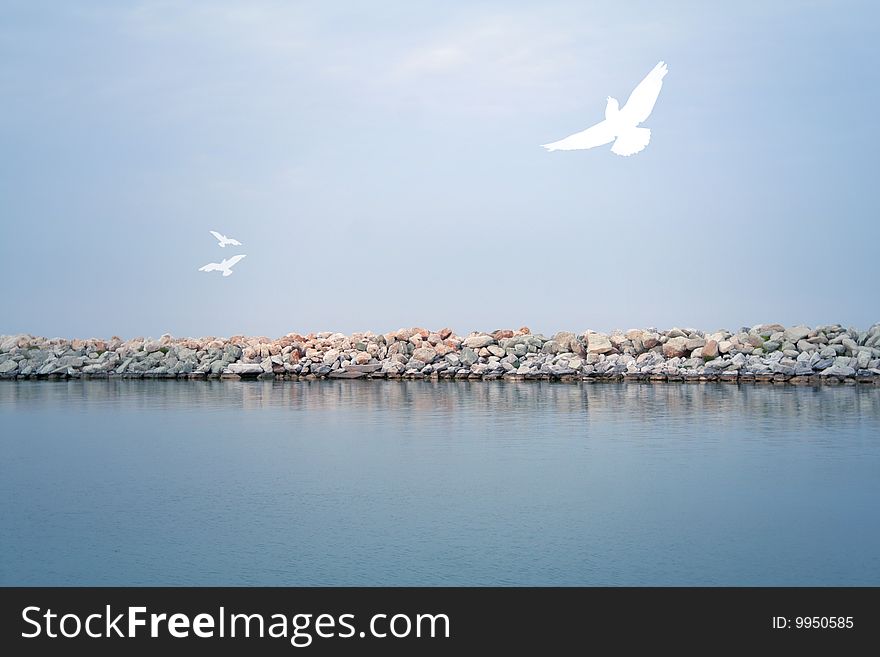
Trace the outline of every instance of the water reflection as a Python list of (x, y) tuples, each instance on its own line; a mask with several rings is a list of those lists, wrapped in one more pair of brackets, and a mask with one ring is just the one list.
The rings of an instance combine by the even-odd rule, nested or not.
[(0, 584), (143, 585), (880, 585), (880, 388), (707, 385), (575, 384), (540, 382), (397, 381), (232, 382), (228, 381), (0, 381)]
[(580, 384), (541, 382), (397, 381), (358, 381), (246, 382), (236, 381), (145, 381), (135, 380), (47, 382), (0, 382), (0, 411), (26, 411), (60, 404), (73, 412), (109, 406), (133, 410), (190, 409), (326, 411), (359, 411), (380, 419), (393, 415), (408, 424), (433, 423), (443, 416), (463, 415), (471, 418), (487, 414), (497, 421), (550, 410), (557, 414), (576, 415), (584, 421), (640, 423), (649, 430), (660, 422), (713, 417), (728, 423), (761, 425), (766, 428), (782, 424), (788, 429), (826, 427), (844, 427), (857, 421), (880, 423), (880, 388), (865, 386), (803, 388), (794, 386), (705, 384), (701, 385), (659, 384)]

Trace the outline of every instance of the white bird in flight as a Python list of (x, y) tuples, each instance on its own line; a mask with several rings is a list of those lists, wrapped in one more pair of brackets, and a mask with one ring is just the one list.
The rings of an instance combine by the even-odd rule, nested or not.
[(215, 231), (211, 230), (210, 232), (218, 241), (218, 245), (223, 248), (228, 245), (237, 246), (241, 246), (240, 242), (234, 239), (226, 237), (226, 236)]
[(222, 271), (223, 278), (229, 276), (233, 273), (231, 268), (241, 260), (247, 256), (245, 255), (236, 255), (231, 258), (225, 259), (220, 263), (209, 263), (199, 269), (199, 271), (209, 272), (216, 271)]
[(617, 100), (609, 95), (605, 111), (605, 120), (586, 129), (555, 142), (543, 145), (547, 151), (587, 149), (614, 142), (611, 151), (617, 155), (628, 156), (639, 152), (645, 148), (649, 142), (651, 133), (650, 129), (636, 127), (648, 118), (652, 111), (662, 87), (662, 81), (667, 72), (667, 66), (661, 60), (632, 92), (624, 107), (620, 108)]

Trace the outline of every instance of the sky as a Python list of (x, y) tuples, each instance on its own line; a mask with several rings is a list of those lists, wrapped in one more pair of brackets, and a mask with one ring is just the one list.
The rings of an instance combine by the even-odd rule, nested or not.
[[(712, 330), (769, 322), (868, 326), (880, 320), (880, 232), (876, 205), (880, 50), (876, 45), (880, 9), (868, 2), (609, 3), (604, 2), (145, 2), (0, 0), (0, 334), (27, 333), (51, 337), (284, 335), (288, 332), (390, 330), (413, 326), (471, 331), (528, 326), (536, 332), (688, 327)], [(602, 120), (607, 95), (625, 102), (632, 88), (662, 59), (670, 69), (649, 121), (653, 139), (646, 150), (627, 159), (599, 149), (549, 153), (540, 147)], [(248, 254), (229, 277), (197, 271), (199, 266), (239, 252)], [(207, 231), (218, 230), (243, 242), (241, 249), (220, 249)]]

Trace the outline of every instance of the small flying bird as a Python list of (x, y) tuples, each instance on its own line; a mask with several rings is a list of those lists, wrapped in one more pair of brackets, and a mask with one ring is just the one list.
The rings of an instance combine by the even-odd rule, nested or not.
[(610, 151), (618, 155), (628, 156), (642, 151), (650, 141), (651, 129), (636, 127), (648, 118), (652, 111), (662, 87), (662, 81), (667, 73), (667, 66), (661, 60), (632, 92), (625, 106), (621, 109), (617, 100), (608, 96), (605, 112), (605, 120), (583, 131), (571, 135), (561, 140), (542, 146), (549, 151), (587, 149), (614, 142)]
[(225, 260), (219, 263), (209, 263), (199, 269), (199, 271), (209, 272), (216, 271), (222, 271), (223, 278), (229, 276), (233, 273), (231, 268), (241, 260), (247, 256), (245, 255), (236, 255)]
[(238, 246), (243, 245), (238, 241), (234, 239), (226, 237), (226, 236), (215, 231), (211, 230), (210, 233), (218, 240), (218, 244), (221, 248), (225, 248), (227, 245)]

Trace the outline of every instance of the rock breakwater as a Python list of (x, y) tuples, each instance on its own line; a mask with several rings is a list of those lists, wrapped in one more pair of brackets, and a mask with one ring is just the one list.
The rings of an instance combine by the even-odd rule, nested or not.
[(263, 337), (143, 338), (77, 339), (45, 338), (28, 335), (0, 336), (0, 379), (112, 378), (223, 379), (410, 378), (505, 380), (553, 379), (567, 381), (706, 381), (809, 384), (880, 384), (880, 323), (863, 330), (834, 325), (786, 327), (778, 324), (763, 324), (732, 331), (706, 332), (688, 328), (674, 328), (663, 331), (652, 328), (610, 332), (559, 332), (551, 336), (534, 334), (527, 328), (457, 336), (450, 328), (433, 331), (415, 327), (387, 333), (330, 333), (290, 334), (274, 339)]

